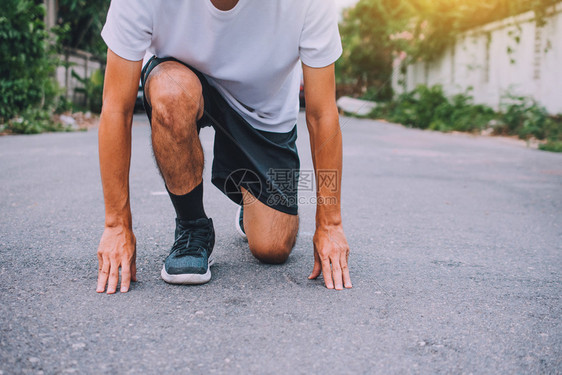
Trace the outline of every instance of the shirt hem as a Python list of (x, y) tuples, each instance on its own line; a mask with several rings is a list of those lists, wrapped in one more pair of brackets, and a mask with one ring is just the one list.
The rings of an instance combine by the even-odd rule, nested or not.
[(101, 31), (101, 35), (108, 48), (112, 50), (114, 53), (123, 58), (130, 61), (138, 61), (143, 60), (145, 55), (146, 51), (142, 52), (138, 52), (131, 49), (123, 45), (108, 35), (112, 31), (105, 28)]
[(322, 68), (328, 66), (337, 61), (342, 54), (343, 50), (341, 46), (327, 57), (320, 59), (310, 58), (304, 55), (300, 55), (301, 62), (306, 65), (313, 68)]

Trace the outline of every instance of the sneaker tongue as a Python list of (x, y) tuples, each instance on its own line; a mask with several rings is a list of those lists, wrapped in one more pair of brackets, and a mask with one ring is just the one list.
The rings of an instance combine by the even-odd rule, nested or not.
[(207, 245), (208, 238), (210, 231), (209, 219), (204, 218), (193, 220), (185, 220), (177, 219), (176, 239), (179, 231), (189, 231), (186, 240), (186, 247), (179, 252), (183, 254), (196, 253), (201, 248), (205, 248)]
[(207, 233), (201, 234), (200, 232), (199, 236), (192, 234), (191, 237), (187, 246), (187, 250), (190, 251), (197, 251), (201, 248), (204, 248), (206, 244), (207, 237)]
[(185, 220), (176, 218), (176, 225), (175, 236), (176, 240), (178, 238), (179, 234), (185, 230), (189, 230), (193, 228), (202, 227), (206, 225), (209, 219), (203, 218), (198, 219), (194, 220)]

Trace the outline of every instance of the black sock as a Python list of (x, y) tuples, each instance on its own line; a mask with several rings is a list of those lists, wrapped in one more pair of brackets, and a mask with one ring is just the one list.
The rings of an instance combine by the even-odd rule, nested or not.
[(193, 220), (201, 218), (207, 218), (203, 205), (203, 184), (202, 182), (191, 191), (184, 195), (176, 195), (170, 192), (166, 186), (169, 195), (176, 212), (177, 218), (183, 220)]

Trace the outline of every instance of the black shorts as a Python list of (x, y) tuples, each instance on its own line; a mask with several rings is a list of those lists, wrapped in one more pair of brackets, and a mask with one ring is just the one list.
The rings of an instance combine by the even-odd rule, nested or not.
[[(212, 183), (235, 203), (242, 204), (242, 195), (240, 187), (244, 187), (257, 199), (268, 206), (285, 213), (296, 215), (298, 210), (298, 179), (300, 164), (296, 146), (297, 132), (296, 124), (289, 133), (278, 133), (262, 131), (254, 128), (246, 121), (229, 105), (216, 88), (210, 85), (204, 75), (190, 66), (172, 57), (162, 58), (153, 57), (145, 65), (142, 71), (141, 82), (144, 91), (145, 82), (151, 71), (159, 64), (166, 61), (176, 61), (182, 63), (196, 74), (201, 82), (204, 102), (204, 116), (197, 122), (198, 132), (202, 127), (211, 126), (215, 129), (214, 154), (212, 169)], [(152, 111), (144, 95), (144, 106), (150, 122)]]

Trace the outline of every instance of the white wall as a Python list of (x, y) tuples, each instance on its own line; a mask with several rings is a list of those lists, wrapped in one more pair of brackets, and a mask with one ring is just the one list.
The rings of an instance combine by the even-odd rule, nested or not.
[[(428, 63), (420, 62), (407, 66), (405, 75), (400, 72), (400, 63), (397, 59), (394, 64), (393, 87), (397, 93), (413, 90), (418, 84), (436, 85), (441, 84), (448, 95), (464, 92), (468, 87), (473, 87), (472, 93), (476, 102), (486, 104), (497, 109), (501, 99), (507, 92), (532, 97), (544, 106), (552, 114), (562, 113), (562, 4), (558, 4), (554, 15), (548, 18), (545, 26), (537, 28), (532, 12), (494, 23), (469, 31), (458, 38), (454, 46), (449, 47), (440, 57)], [(514, 36), (519, 36), (520, 42), (516, 42)], [(508, 48), (512, 49), (513, 53), (508, 53)]]

